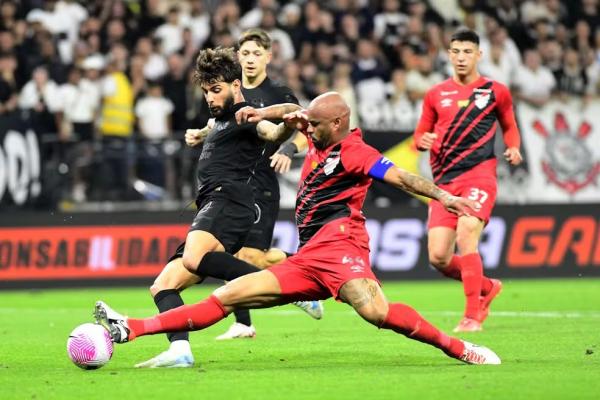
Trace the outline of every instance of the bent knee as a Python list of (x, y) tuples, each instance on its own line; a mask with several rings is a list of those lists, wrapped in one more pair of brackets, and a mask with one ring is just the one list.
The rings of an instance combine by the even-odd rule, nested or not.
[(184, 253), (182, 259), (182, 263), (186, 270), (192, 273), (196, 273), (197, 270), (202, 259), (202, 257), (199, 258), (195, 256), (191, 256), (187, 254)]
[(435, 251), (430, 250), (429, 255), (429, 260), (430, 262), (435, 268), (440, 269), (446, 268), (449, 264), (451, 259), (451, 254), (449, 255), (445, 253), (447, 252), (437, 251), (433, 250)]
[(236, 254), (236, 258), (237, 258), (250, 264), (262, 269), (268, 264), (266, 260), (265, 252), (257, 249), (242, 249)]

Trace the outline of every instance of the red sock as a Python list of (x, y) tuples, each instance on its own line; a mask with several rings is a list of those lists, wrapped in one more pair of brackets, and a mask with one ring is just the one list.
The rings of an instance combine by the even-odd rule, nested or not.
[(228, 314), (219, 299), (214, 296), (210, 296), (209, 298), (201, 302), (191, 305), (184, 305), (159, 314), (154, 317), (143, 319), (127, 319), (127, 323), (130, 329), (129, 341), (139, 336), (160, 333), (187, 331), (193, 331), (203, 329), (223, 319)]
[(471, 253), (461, 257), (461, 273), (464, 292), (466, 299), (465, 317), (475, 319), (479, 318), (478, 317), (480, 305), (479, 297), (481, 293), (483, 274), (483, 267), (481, 258), (479, 253)]
[(450, 262), (447, 267), (439, 270), (444, 275), (455, 280), (462, 281), (461, 274), (461, 257), (455, 254), (454, 254)]
[(441, 350), (451, 357), (457, 358), (461, 356), (464, 350), (464, 345), (460, 340), (445, 334), (420, 316), (416, 311), (409, 306), (398, 303), (393, 304), (389, 304), (389, 310), (385, 320), (381, 328), (389, 329), (415, 340), (432, 345)]

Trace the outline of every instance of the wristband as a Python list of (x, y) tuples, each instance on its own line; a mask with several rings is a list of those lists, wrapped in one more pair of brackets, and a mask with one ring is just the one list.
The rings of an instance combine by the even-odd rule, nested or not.
[(298, 149), (296, 144), (292, 142), (288, 142), (281, 145), (277, 152), (278, 154), (282, 154), (286, 156), (291, 159), (295, 153), (296, 154), (298, 151)]

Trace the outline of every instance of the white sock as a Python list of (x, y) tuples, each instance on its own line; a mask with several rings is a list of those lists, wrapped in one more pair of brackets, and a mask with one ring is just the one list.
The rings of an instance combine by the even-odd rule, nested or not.
[(189, 341), (185, 340), (178, 340), (171, 342), (169, 350), (173, 351), (177, 353), (182, 354), (191, 353), (191, 347)]

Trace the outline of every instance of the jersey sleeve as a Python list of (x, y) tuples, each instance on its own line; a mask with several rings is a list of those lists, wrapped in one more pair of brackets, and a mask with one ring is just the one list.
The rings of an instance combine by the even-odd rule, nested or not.
[(288, 103), (299, 104), (299, 101), (293, 92), (289, 87), (285, 86), (284, 85), (281, 89), (282, 95), (286, 102)]
[(344, 167), (350, 174), (358, 175), (369, 176), (369, 173), (376, 163), (383, 158), (384, 158), (379, 151), (363, 142), (354, 144), (342, 149), (341, 160)]
[(422, 112), (417, 126), (415, 130), (414, 137), (415, 144), (419, 142), (424, 133), (433, 131), (437, 117), (437, 113), (434, 106), (433, 95), (433, 90), (429, 90), (426, 94), (423, 101), (422, 106)]
[(506, 147), (513, 147), (520, 148), (520, 136), (514, 113), (512, 97), (507, 87), (503, 85), (499, 85), (499, 89), (497, 92), (497, 110), (496, 115), (503, 131), (503, 137)]

